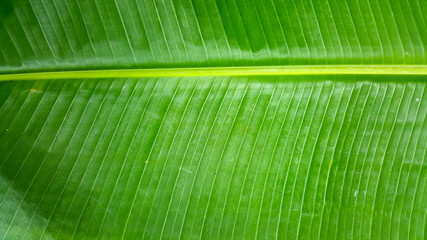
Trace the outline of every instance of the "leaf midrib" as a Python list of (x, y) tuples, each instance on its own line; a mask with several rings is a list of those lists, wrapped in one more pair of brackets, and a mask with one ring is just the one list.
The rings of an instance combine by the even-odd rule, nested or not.
[(135, 77), (139, 78), (150, 77), (186, 77), (209, 76), (256, 76), (289, 75), (427, 75), (427, 65), (298, 65), (296, 66), (259, 66), (237, 67), (209, 67), (187, 68), (165, 68), (143, 69), (116, 69), (94, 70), (84, 70), (37, 72), (0, 74), (0, 81), (21, 80), (35, 80), (58, 79), (97, 78), (130, 78)]

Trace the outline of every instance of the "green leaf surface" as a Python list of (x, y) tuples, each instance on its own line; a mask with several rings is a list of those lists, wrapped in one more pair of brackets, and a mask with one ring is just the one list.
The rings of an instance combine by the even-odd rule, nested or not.
[(4, 0), (0, 12), (1, 25), (0, 32), (0, 71), (12, 72), (23, 71), (40, 71), (65, 69), (148, 68), (168, 67), (241, 66), (331, 64), (426, 64), (427, 32), (426, 20), (427, 8), (425, 1), (413, 0), (358, 0), (354, 1), (330, 0), (326, 1), (314, 0), (173, 0), (82, 0), (76, 1), (54, 0)]
[(426, 239), (427, 193), (427, 105), (425, 88), (427, 84), (427, 3), (419, 0), (358, 0), (354, 1), (284, 0), (76, 0), (4, 0), (0, 6), (0, 239)]

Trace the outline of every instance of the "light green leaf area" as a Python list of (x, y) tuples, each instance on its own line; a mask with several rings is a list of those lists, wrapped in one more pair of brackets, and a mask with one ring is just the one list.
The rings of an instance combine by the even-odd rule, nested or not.
[(427, 5), (424, 1), (390, 0), (323, 1), (313, 0), (203, 0), (77, 0), (7, 0), (0, 4), (0, 239), (425, 239), (427, 235), (427, 126), (426, 117), (427, 53)]

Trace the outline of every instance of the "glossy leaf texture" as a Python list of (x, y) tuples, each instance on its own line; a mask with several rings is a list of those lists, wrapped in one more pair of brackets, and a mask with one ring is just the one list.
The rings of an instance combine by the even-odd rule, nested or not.
[(201, 1), (187, 0), (82, 0), (76, 1), (54, 0), (6, 0), (2, 2), (0, 16), (0, 71), (10, 72), (70, 69), (187, 67), (206, 66), (243, 66), (321, 64), (426, 64), (427, 28), (426, 21), (427, 3), (417, 0), (368, 0), (347, 1), (335, 0), (205, 0)]
[[(267, 0), (130, 0), (77, 0), (12, 0), (2, 2), (0, 9), (0, 74), (28, 73), (12, 81), (0, 81), (0, 239), (422, 239), (426, 238), (427, 124), (426, 66), (427, 29), (426, 23), (427, 5), (424, 1), (378, 0), (367, 1)], [(379, 65), (384, 67), (382, 75), (340, 74), (307, 74), (263, 76), (262, 66), (322, 65), (324, 69), (339, 64), (352, 65)], [(183, 67), (197, 71), (199, 66), (207, 76), (132, 77), (105, 77), (109, 69), (172, 69), (178, 73)], [(224, 70), (236, 66), (250, 66), (260, 76), (215, 76), (215, 66)], [(394, 75), (392, 69), (403, 65), (419, 67), (419, 75)], [(51, 80), (35, 80), (35, 73), (53, 71)], [(80, 71), (81, 78), (64, 79), (66, 70)], [(86, 76), (88, 70), (99, 70), (99, 78)]]

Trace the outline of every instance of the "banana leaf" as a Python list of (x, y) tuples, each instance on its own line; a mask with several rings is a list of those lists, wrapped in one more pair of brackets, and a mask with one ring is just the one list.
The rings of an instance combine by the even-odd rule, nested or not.
[(180, 0), (2, 0), (0, 4), (0, 239), (425, 239), (427, 235), (427, 121), (427, 50), (427, 2), (416, 0)]

